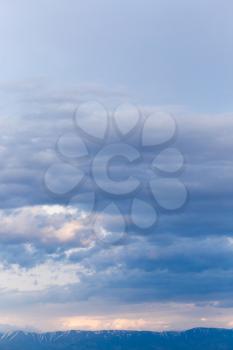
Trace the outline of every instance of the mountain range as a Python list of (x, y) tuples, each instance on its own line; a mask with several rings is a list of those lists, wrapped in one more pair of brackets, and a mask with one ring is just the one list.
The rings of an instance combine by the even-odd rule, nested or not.
[(0, 334), (0, 350), (90, 350), (233, 350), (233, 330), (227, 329), (201, 328), (196, 328), (190, 330), (179, 332), (172, 331), (166, 332), (132, 331), (75, 331), (38, 333), (18, 331), (5, 333)]

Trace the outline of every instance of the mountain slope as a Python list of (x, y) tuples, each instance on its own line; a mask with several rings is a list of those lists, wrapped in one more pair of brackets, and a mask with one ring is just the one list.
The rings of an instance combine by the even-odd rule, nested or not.
[(198, 328), (182, 332), (143, 332), (121, 331), (102, 331), (98, 332), (80, 331), (57, 332), (45, 333), (40, 334), (20, 331), (0, 334), (0, 350), (90, 350), (204, 350), (233, 350), (233, 330), (219, 329)]

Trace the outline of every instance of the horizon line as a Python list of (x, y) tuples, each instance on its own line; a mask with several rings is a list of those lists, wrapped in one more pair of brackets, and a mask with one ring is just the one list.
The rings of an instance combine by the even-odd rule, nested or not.
[(78, 333), (84, 332), (82, 333), (88, 332), (93, 333), (114, 332), (124, 332), (141, 333), (145, 332), (146, 333), (182, 333), (191, 331), (196, 330), (218, 330), (233, 331), (233, 328), (215, 327), (191, 327), (193, 328), (189, 328), (180, 330), (171, 330), (173, 329), (157, 331), (155, 330), (151, 330), (123, 329), (102, 329), (96, 330), (80, 329), (76, 329), (58, 330), (50, 331), (28, 330), (18, 329), (6, 331), (0, 331), (0, 334), (12, 334), (16, 333), (35, 334), (44, 334), (59, 333), (80, 332)]

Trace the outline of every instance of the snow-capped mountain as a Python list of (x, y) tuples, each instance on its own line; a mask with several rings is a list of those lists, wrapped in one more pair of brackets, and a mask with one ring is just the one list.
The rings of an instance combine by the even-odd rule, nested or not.
[(60, 332), (40, 333), (16, 331), (0, 334), (0, 350), (90, 350), (224, 350), (233, 350), (233, 330), (200, 328), (197, 328), (181, 332), (163, 332), (117, 331), (98, 331), (94, 332), (86, 331), (74, 331)]

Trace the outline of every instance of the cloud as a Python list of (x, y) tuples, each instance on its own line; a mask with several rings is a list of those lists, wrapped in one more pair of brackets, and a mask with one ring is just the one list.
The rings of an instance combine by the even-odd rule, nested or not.
[[(0, 26), (1, 75), (0, 90), (0, 223), (0, 276), (4, 283), (0, 300), (2, 324), (14, 323), (21, 328), (23, 322), (37, 327), (41, 320), (51, 329), (77, 322), (80, 326), (89, 322), (98, 327), (137, 326), (136, 319), (149, 321), (142, 328), (160, 328), (203, 324), (224, 326), (232, 324), (232, 236), (233, 180), (232, 176), (233, 122), (232, 113), (223, 113), (232, 109), (232, 2), (226, 1), (223, 6), (217, 1), (148, 1), (146, 7), (144, 2), (126, 1), (69, 1), (40, 1), (38, 5), (27, 0), (15, 0), (13, 7), (10, 2), (1, 3)], [(188, 190), (188, 200), (185, 206), (171, 214), (154, 201), (150, 200), (160, 215), (152, 230), (136, 229), (129, 215), (126, 214), (127, 234), (117, 243), (107, 245), (100, 241), (98, 234), (89, 228), (92, 217), (87, 217), (86, 202), (70, 204), (70, 199), (78, 193), (76, 185), (64, 195), (57, 195), (45, 184), (47, 169), (56, 162), (70, 162), (61, 152), (57, 152), (60, 135), (78, 132), (73, 112), (80, 103), (91, 100), (99, 101), (111, 112), (121, 103), (130, 101), (126, 90), (131, 90), (135, 96), (140, 96), (139, 109), (144, 116), (154, 111), (172, 112), (177, 122), (177, 132), (172, 139), (184, 156), (185, 164), (176, 174)], [(100, 220), (99, 231), (104, 236), (108, 230), (103, 226), (107, 223), (114, 235), (119, 233), (119, 215), (102, 213), (108, 202), (102, 192), (97, 213)], [(52, 175), (52, 183), (61, 189), (72, 183), (76, 176), (69, 166), (67, 173), (55, 182), (53, 176), (59, 176), (58, 168)], [(110, 165), (110, 173), (118, 180), (131, 175), (120, 159)], [(135, 176), (145, 185), (151, 174), (164, 177), (164, 172), (143, 169), (140, 165), (135, 168)], [(145, 152), (140, 147), (140, 153), (145, 160), (152, 160), (164, 146)], [(85, 181), (81, 183), (82, 193), (94, 189), (86, 172)], [(141, 209), (137, 219), (147, 223), (149, 217), (146, 211)], [(148, 202), (148, 186), (141, 186), (141, 197)], [(102, 147), (89, 142), (88, 149), (92, 155)], [(129, 209), (128, 203), (120, 203), (123, 214)], [(102, 125), (95, 121), (92, 125), (97, 131)], [(144, 308), (153, 306), (155, 310), (144, 313)], [(109, 311), (113, 311), (114, 317), (104, 317)], [(77, 86), (76, 81), (91, 81)], [(79, 169), (77, 162), (73, 159), (71, 163)], [(150, 140), (155, 136), (151, 127)], [(168, 315), (163, 307), (163, 303), (167, 305)], [(71, 154), (77, 145), (70, 146)], [(220, 311), (220, 305), (229, 310)], [(133, 307), (136, 313), (130, 316)], [(123, 129), (128, 127), (123, 121)]]
[[(98, 239), (98, 233), (93, 232), (88, 225), (85, 202), (70, 202), (71, 197), (76, 194), (75, 189), (64, 196), (51, 195), (43, 183), (44, 175), (49, 166), (58, 160), (55, 145), (60, 135), (66, 132), (75, 132), (72, 122), (72, 112), (85, 95), (80, 92), (77, 99), (68, 93), (46, 92), (29, 96), (24, 86), (24, 102), (21, 106), (21, 110), (8, 106), (1, 114), (2, 141), (0, 151), (2, 169), (0, 175), (1, 210), (0, 249), (1, 264), (0, 276), (7, 281), (1, 292), (1, 306), (10, 305), (20, 310), (28, 305), (33, 310), (41, 304), (63, 310), (54, 322), (58, 326), (58, 318), (69, 324), (86, 324), (85, 318), (76, 314), (64, 316), (64, 307), (73, 303), (80, 308), (90, 302), (96, 313), (92, 315), (93, 327), (108, 326), (118, 328), (123, 326), (145, 328), (159, 327), (146, 323), (137, 324), (134, 317), (116, 315), (113, 321), (108, 319), (101, 321), (95, 317), (98, 312), (97, 304), (104, 302), (112, 307), (127, 305), (138, 305), (158, 303), (193, 304), (195, 309), (201, 305), (217, 309), (223, 307), (230, 308), (232, 297), (232, 180), (232, 139), (233, 123), (230, 115), (200, 115), (177, 109), (176, 114), (178, 133), (173, 140), (185, 157), (185, 167), (177, 175), (182, 179), (189, 191), (189, 200), (187, 206), (173, 215), (163, 212), (155, 228), (149, 232), (135, 230), (133, 225), (129, 224), (128, 234), (116, 244), (104, 245)], [(100, 232), (106, 218), (113, 232), (119, 233), (119, 217), (112, 212), (105, 216), (98, 211), (97, 215), (100, 219)], [(166, 110), (172, 107), (139, 106), (146, 114), (156, 110)], [(109, 96), (100, 89), (98, 96), (108, 106)], [(121, 177), (121, 162), (115, 163), (113, 170)], [(92, 187), (88, 181), (82, 187), (83, 194)], [(147, 176), (139, 166), (136, 172), (143, 178)], [(208, 318), (208, 310), (207, 315), (199, 315), (197, 320)], [(161, 327), (169, 327), (169, 322), (165, 321)], [(102, 210), (106, 203), (102, 197)], [(145, 200), (147, 195), (146, 190), (143, 194)], [(144, 320), (144, 315), (138, 318)]]

